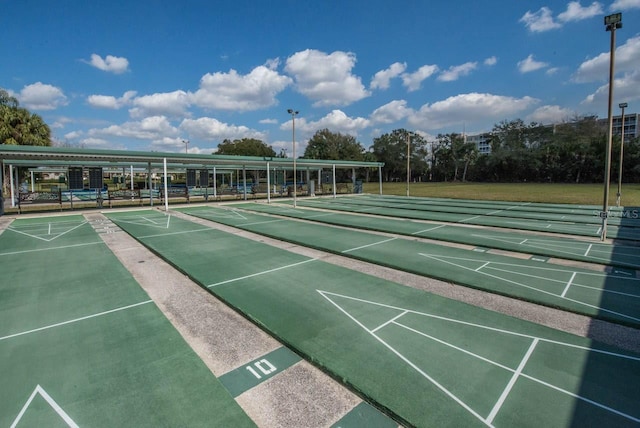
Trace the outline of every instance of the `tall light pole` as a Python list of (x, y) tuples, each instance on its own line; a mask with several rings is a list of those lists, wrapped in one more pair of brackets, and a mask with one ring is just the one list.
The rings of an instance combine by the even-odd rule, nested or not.
[(299, 111), (295, 111), (292, 109), (288, 109), (287, 111), (292, 117), (292, 141), (293, 163), (293, 202), (294, 208), (297, 207), (297, 178), (296, 161), (295, 138), (295, 116), (299, 114)]
[(622, 178), (623, 162), (624, 140), (625, 129), (624, 131), (624, 111), (628, 104), (626, 103), (620, 103), (619, 106), (622, 112), (621, 115), (621, 136), (620, 155), (619, 164), (618, 181), (618, 185), (616, 202), (616, 206), (620, 207), (621, 191)]
[(185, 153), (189, 154), (188, 153), (188, 148), (189, 140), (182, 140), (182, 143), (186, 144), (185, 145)]
[(406, 190), (406, 196), (409, 197), (410, 170), (410, 135), (408, 131), (406, 135), (407, 149), (407, 169)]
[(602, 241), (606, 240), (608, 209), (609, 187), (611, 164), (612, 132), (613, 124), (612, 107), (613, 97), (614, 75), (615, 47), (615, 31), (622, 27), (621, 13), (617, 13), (611, 15), (605, 16), (604, 21), (607, 31), (611, 31), (610, 52), (609, 79), (608, 110), (608, 138), (606, 152), (606, 160), (604, 180), (604, 193), (603, 208), (600, 214), (602, 218), (601, 237)]

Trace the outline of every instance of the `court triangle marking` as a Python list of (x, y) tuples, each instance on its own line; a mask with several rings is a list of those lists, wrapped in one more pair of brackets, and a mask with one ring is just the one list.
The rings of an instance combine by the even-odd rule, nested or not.
[(84, 221), (79, 224), (69, 228), (63, 232), (56, 233), (51, 235), (51, 222), (46, 227), (46, 231), (44, 230), (45, 228), (42, 229), (45, 235), (53, 236), (50, 238), (45, 238), (39, 235), (34, 234), (25, 232), (17, 229), (11, 226), (8, 227), (7, 230), (10, 230), (16, 233), (25, 235), (33, 238), (42, 240), (48, 242), (50, 242), (88, 223), (87, 221)]
[(74, 428), (79, 428), (78, 426), (72, 419), (53, 399), (39, 384), (36, 387), (10, 427), (11, 428), (16, 428), (18, 424), (24, 415), (26, 411), (34, 399), (38, 393), (49, 405), (64, 421), (69, 427)]

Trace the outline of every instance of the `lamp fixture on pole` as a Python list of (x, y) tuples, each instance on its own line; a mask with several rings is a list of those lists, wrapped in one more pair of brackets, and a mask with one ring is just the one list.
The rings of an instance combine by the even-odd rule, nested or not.
[(185, 144), (185, 153), (189, 154), (188, 153), (188, 150), (189, 140), (182, 140), (182, 143)]
[(295, 136), (295, 116), (299, 114), (299, 111), (291, 109), (288, 109), (287, 112), (291, 115), (292, 119), (292, 144), (293, 166), (293, 205), (295, 209), (297, 206), (297, 180), (296, 159)]

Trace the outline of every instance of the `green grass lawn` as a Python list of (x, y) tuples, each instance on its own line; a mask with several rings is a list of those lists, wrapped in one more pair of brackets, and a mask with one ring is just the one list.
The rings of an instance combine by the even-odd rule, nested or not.
[[(433, 197), (463, 199), (474, 199), (506, 201), (560, 203), (587, 204), (601, 206), (603, 202), (604, 190), (603, 184), (551, 184), (529, 183), (481, 183), (440, 182), (436, 183), (410, 183), (409, 196)], [(623, 184), (621, 194), (621, 206), (640, 206), (640, 184)], [(406, 183), (399, 183), (383, 183), (383, 195), (406, 195)], [(363, 191), (366, 193), (379, 194), (379, 183), (371, 183), (364, 183)], [(609, 191), (609, 204), (615, 207), (617, 188), (617, 183), (611, 183)]]

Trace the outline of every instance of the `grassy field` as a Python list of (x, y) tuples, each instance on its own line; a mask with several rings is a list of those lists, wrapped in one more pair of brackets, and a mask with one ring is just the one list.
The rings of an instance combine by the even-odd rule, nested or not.
[[(474, 199), (508, 201), (587, 204), (601, 206), (603, 202), (604, 190), (603, 184), (551, 184), (529, 183), (464, 183), (441, 182), (437, 183), (410, 183), (409, 192), (411, 196), (433, 197), (463, 199)], [(621, 195), (621, 206), (640, 206), (640, 184), (623, 184)], [(406, 183), (383, 183), (383, 195), (406, 195)], [(364, 192), (375, 194), (379, 193), (379, 183), (364, 183)], [(617, 183), (611, 183), (609, 194), (609, 202), (611, 206), (615, 206), (617, 187)]]

